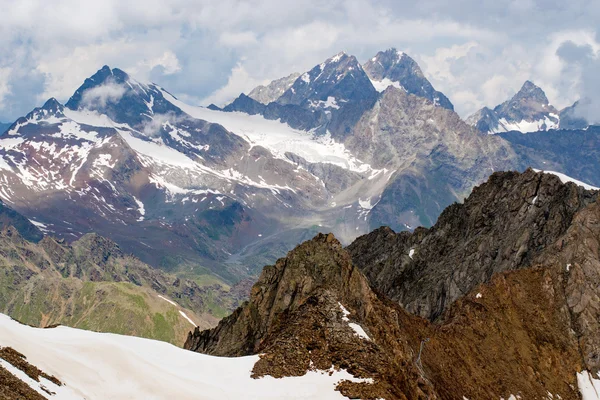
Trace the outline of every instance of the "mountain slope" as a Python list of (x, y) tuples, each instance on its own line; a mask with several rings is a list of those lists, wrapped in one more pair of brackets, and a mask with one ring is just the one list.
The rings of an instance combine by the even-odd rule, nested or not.
[[(21, 322), (37, 326), (60, 324), (103, 332), (111, 332), (159, 339), (176, 344), (182, 343), (192, 320), (201, 326), (212, 326), (218, 319), (214, 315), (222, 316), (228, 309), (236, 304), (224, 299), (225, 294), (213, 287), (201, 287), (193, 281), (179, 278), (154, 270), (133, 257), (125, 254), (115, 243), (93, 234), (86, 235), (69, 246), (46, 236), (37, 244), (26, 241), (12, 228), (7, 228), (0, 233), (0, 255), (3, 266), (0, 270), (0, 310)], [(176, 299), (177, 304), (168, 298)]]
[(521, 159), (520, 163), (537, 169), (558, 171), (600, 188), (600, 155), (598, 151), (600, 144), (600, 128), (595, 125), (581, 130), (561, 130), (545, 132), (534, 132), (524, 135), (514, 132), (500, 134), (501, 138), (508, 142)]
[(497, 106), (492, 110), (486, 107), (466, 119), (467, 123), (475, 127), (482, 132), (487, 133), (494, 133), (514, 131), (519, 131), (525, 133), (543, 130), (558, 129), (560, 121), (559, 113), (549, 102), (543, 90), (530, 81), (526, 81), (518, 92), (509, 100)]
[[(364, 254), (371, 259), (358, 266), (332, 235), (320, 235), (298, 247), (274, 265), (266, 267), (252, 291), (250, 301), (212, 330), (191, 332), (185, 347), (210, 354), (232, 355), (261, 354), (253, 370), (257, 376), (298, 376), (324, 365), (345, 368), (356, 377), (373, 379), (368, 383), (340, 382), (337, 389), (347, 397), (400, 399), (413, 398), (461, 399), (466, 398), (552, 398), (575, 399), (597, 380), (598, 313), (596, 276), (600, 270), (598, 251), (600, 205), (596, 192), (584, 191), (571, 184), (562, 184), (557, 178), (529, 171), (524, 174), (510, 173), (496, 174), (476, 191), (465, 206), (451, 206), (442, 216), (439, 227), (431, 228), (436, 240), (423, 229), (397, 235), (383, 231), (360, 239), (349, 248), (352, 253)], [(441, 315), (435, 324), (408, 312), (399, 304), (386, 297), (377, 280), (368, 280), (358, 269), (371, 273), (390, 261), (399, 259), (410, 264), (412, 259), (421, 266), (403, 277), (417, 283), (421, 277), (435, 277), (438, 259), (445, 259), (457, 285), (467, 285)], [(533, 232), (531, 247), (507, 245), (512, 251), (502, 267), (483, 281), (477, 279), (486, 275), (486, 267), (475, 260), (487, 260), (488, 249), (478, 243), (495, 243), (494, 225), (510, 226), (514, 215), (524, 217), (522, 229), (527, 229), (527, 221), (545, 213), (551, 214), (545, 227), (528, 226)], [(468, 210), (477, 199), (484, 197), (489, 200), (482, 217), (472, 216)], [(468, 244), (468, 252), (463, 253), (456, 237)], [(422, 241), (412, 253), (410, 240)], [(377, 235), (389, 236), (394, 239), (388, 242), (377, 239)], [(468, 265), (473, 266), (475, 274), (461, 272)], [(420, 295), (427, 296), (429, 288), (421, 287)], [(537, 186), (539, 197), (533, 205), (534, 191)], [(427, 248), (428, 243), (437, 241), (442, 245)], [(495, 202), (488, 203), (493, 194), (500, 196)], [(510, 214), (501, 211), (510, 204)]]
[(431, 229), (418, 228), (414, 233), (394, 233), (388, 228), (381, 228), (354, 241), (348, 248), (353, 257), (353, 262), (362, 270), (377, 289), (402, 305), (410, 312), (432, 320), (441, 316), (450, 304), (500, 272), (529, 267), (539, 254), (565, 234), (577, 213), (597, 200), (598, 192), (591, 193), (573, 184), (565, 185), (555, 176), (535, 173), (532, 169), (522, 173), (494, 173), (485, 184), (475, 188), (463, 204), (454, 204), (446, 209)]
[(408, 93), (427, 99), (436, 105), (452, 110), (454, 109), (453, 105), (443, 93), (435, 90), (431, 84), (425, 77), (417, 63), (410, 57), (404, 53), (392, 48), (385, 51), (378, 52), (376, 56), (370, 59), (364, 66), (365, 71), (378, 91), (382, 92), (390, 85), (403, 89)]
[(517, 164), (517, 155), (502, 139), (478, 135), (453, 112), (395, 87), (387, 87), (375, 107), (364, 114), (345, 144), (354, 154), (377, 168), (383, 168), (395, 171), (381, 195), (370, 200), (373, 207), (368, 216), (371, 230), (383, 225), (390, 226), (394, 229), (408, 229), (420, 225), (431, 226), (445, 207), (466, 197), (473, 186), (483, 181), (492, 171), (508, 169)]

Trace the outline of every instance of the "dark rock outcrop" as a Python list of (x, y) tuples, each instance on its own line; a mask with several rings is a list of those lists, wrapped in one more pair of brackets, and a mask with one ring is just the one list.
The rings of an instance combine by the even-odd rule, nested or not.
[(522, 174), (514, 172), (493, 173), (487, 183), (475, 188), (464, 204), (454, 204), (444, 211), (435, 225), (431, 229), (418, 228), (413, 233), (405, 232), (395, 233), (388, 228), (381, 228), (355, 240), (348, 248), (353, 258), (353, 263), (362, 270), (376, 289), (405, 307), (410, 312), (432, 320), (438, 319), (450, 304), (483, 283), (488, 282), (495, 273), (529, 267), (534, 259), (566, 232), (577, 212), (597, 200), (598, 193), (589, 192), (574, 184), (562, 184), (557, 176), (537, 173), (529, 170)]

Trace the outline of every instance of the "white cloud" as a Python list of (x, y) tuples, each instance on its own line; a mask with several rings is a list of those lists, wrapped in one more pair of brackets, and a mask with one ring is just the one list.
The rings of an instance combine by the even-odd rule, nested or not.
[(246, 70), (241, 64), (237, 64), (231, 71), (226, 85), (217, 90), (209, 96), (203, 99), (200, 103), (207, 105), (211, 103), (221, 106), (229, 102), (239, 96), (241, 92), (248, 93), (253, 88), (263, 83), (264, 82), (251, 77)]
[(162, 67), (164, 75), (170, 75), (181, 71), (181, 67), (178, 59), (176, 55), (171, 51), (167, 50), (160, 56), (149, 59), (144, 60), (138, 63), (136, 67), (130, 72), (137, 75), (141, 70), (149, 71), (157, 67)]
[(125, 87), (114, 82), (108, 81), (100, 86), (96, 86), (86, 90), (83, 92), (81, 104), (85, 108), (93, 109), (105, 107), (109, 103), (117, 103), (122, 98), (126, 91)]
[(393, 46), (405, 51), (417, 60), (436, 88), (447, 94), (462, 116), (484, 105), (494, 106), (519, 89), (526, 78), (542, 86), (555, 106), (564, 106), (581, 96), (584, 85), (578, 83), (588, 75), (572, 73), (573, 67), (556, 56), (556, 50), (568, 39), (579, 45), (593, 42), (600, 16), (600, 3), (587, 0), (502, 0), (494, 1), (464, 0), (459, 4), (442, 0), (412, 2), (405, 0), (307, 0), (302, 2), (221, 0), (217, 2), (208, 0), (107, 0), (99, 2), (72, 0), (43, 1), (39, 0), (16, 1), (0, 0), (4, 20), (0, 27), (0, 69), (9, 69), (9, 77), (0, 78), (0, 93), (4, 93), (4, 106), (0, 105), (0, 119), (17, 118), (50, 96), (66, 100), (83, 81), (105, 64), (123, 69), (142, 80), (152, 80), (183, 98), (225, 102), (265, 81), (308, 69), (343, 49), (364, 61), (380, 50)]
[(9, 81), (11, 74), (11, 68), (0, 68), (0, 107), (4, 106), (4, 101), (7, 96), (11, 93), (11, 87)]

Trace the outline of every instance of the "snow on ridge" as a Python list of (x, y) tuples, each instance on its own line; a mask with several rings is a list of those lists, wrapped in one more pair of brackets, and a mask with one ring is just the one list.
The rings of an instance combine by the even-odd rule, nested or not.
[(243, 138), (253, 146), (261, 146), (267, 148), (275, 157), (290, 162), (285, 156), (285, 152), (291, 152), (303, 158), (309, 163), (327, 163), (336, 165), (342, 168), (361, 173), (371, 172), (375, 174), (378, 170), (373, 169), (370, 165), (355, 158), (342, 143), (335, 141), (330, 134), (318, 136), (311, 132), (294, 129), (288, 125), (279, 121), (268, 120), (260, 115), (250, 115), (240, 112), (226, 112), (188, 105), (176, 99), (163, 90), (163, 97), (191, 116), (195, 118), (222, 125), (227, 130)]
[[(559, 120), (558, 115), (550, 113), (550, 116), (554, 117), (556, 121), (551, 120), (548, 116), (538, 120), (532, 121), (526, 121), (526, 120), (510, 122), (503, 118), (499, 119), (499, 125), (487, 132), (490, 134), (502, 133), (503, 132), (518, 131), (522, 133), (527, 133), (536, 132), (542, 130), (558, 129), (559, 125)], [(544, 127), (545, 125), (545, 129), (541, 129)]]
[(364, 330), (361, 325), (351, 322), (350, 321), (348, 317), (350, 313), (339, 301), (338, 304), (343, 314), (342, 320), (348, 324), (350, 328), (354, 330), (356, 336), (366, 340), (371, 340), (367, 333)]
[(344, 399), (341, 393), (334, 390), (340, 380), (371, 383), (373, 380), (356, 378), (344, 370), (315, 371), (310, 369), (304, 376), (277, 379), (269, 376), (258, 379), (251, 378), (252, 367), (259, 359), (259, 355), (231, 358), (210, 356), (185, 350), (164, 342), (128, 336), (88, 331), (61, 326), (49, 329), (41, 329), (23, 325), (0, 313), (0, 343), (23, 353), (31, 364), (58, 378), (72, 393), (71, 397), (51, 397), (58, 399), (129, 399), (133, 398), (154, 399), (164, 398), (191, 399), (241, 398), (248, 399)]
[(566, 183), (570, 182), (574, 183), (579, 186), (582, 186), (584, 189), (589, 190), (600, 190), (600, 188), (596, 187), (593, 186), (578, 180), (559, 172), (543, 170), (536, 169), (532, 169), (536, 172), (541, 172), (554, 175), (558, 177), (561, 181), (562, 183)]
[(397, 87), (395, 88), (401, 89), (407, 92), (405, 88), (397, 81), (393, 81), (388, 78), (385, 78), (381, 80), (376, 80), (370, 79), (373, 86), (378, 92), (382, 92), (384, 91), (390, 86)]

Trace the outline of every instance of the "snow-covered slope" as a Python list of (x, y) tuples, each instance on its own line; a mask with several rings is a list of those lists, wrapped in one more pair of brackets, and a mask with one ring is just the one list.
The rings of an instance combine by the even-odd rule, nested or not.
[(19, 323), (0, 313), (0, 346), (8, 346), (25, 355), (29, 363), (58, 378), (64, 384), (54, 397), (44, 393), (49, 399), (84, 399), (88, 400), (105, 399), (197, 399), (344, 399), (342, 395), (334, 390), (340, 380), (362, 381), (344, 371), (309, 371), (304, 376), (276, 379), (268, 376), (258, 379), (251, 378), (251, 371), (259, 356), (232, 358), (214, 357), (188, 351), (163, 342), (120, 335), (93, 332), (64, 327), (45, 329), (33, 328)]
[(269, 120), (260, 115), (250, 115), (240, 112), (226, 112), (188, 105), (178, 100), (168, 93), (163, 91), (164, 97), (188, 114), (199, 119), (220, 124), (228, 130), (246, 139), (251, 145), (265, 147), (276, 157), (287, 160), (286, 153), (293, 153), (303, 158), (310, 163), (329, 163), (351, 171), (379, 173), (369, 165), (358, 160), (347, 150), (343, 144), (332, 139), (330, 135), (316, 135), (312, 132), (292, 128), (287, 124), (274, 120)]

